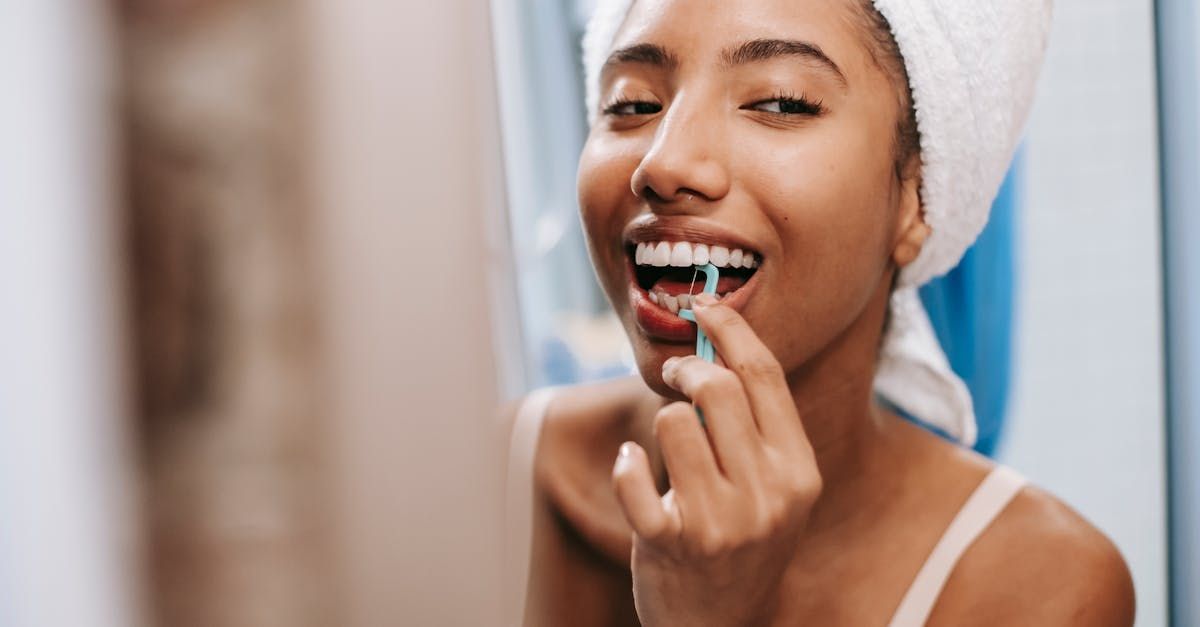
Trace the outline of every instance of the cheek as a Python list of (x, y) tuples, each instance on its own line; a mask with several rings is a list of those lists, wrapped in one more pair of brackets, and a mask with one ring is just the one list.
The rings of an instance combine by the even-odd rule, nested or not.
[(778, 284), (788, 288), (776, 291), (784, 309), (799, 317), (804, 334), (796, 334), (796, 318), (790, 318), (786, 329), (776, 330), (798, 360), (827, 343), (862, 314), (885, 276), (890, 255), (893, 208), (890, 143), (870, 140), (867, 132), (853, 129), (831, 132), (760, 154), (769, 155), (753, 173), (754, 187), (760, 191), (760, 202), (779, 235), (781, 248)]
[(630, 188), (630, 179), (640, 161), (619, 143), (590, 137), (581, 154), (577, 178), (577, 189), (581, 220), (586, 236), (589, 253), (598, 275), (610, 296), (614, 296), (613, 289), (624, 289), (624, 253), (621, 246), (621, 234), (632, 213), (637, 211), (637, 200)]
[(781, 234), (789, 266), (799, 262), (809, 271), (822, 270), (842, 274), (857, 269), (878, 271), (889, 255), (894, 205), (890, 150), (860, 136), (864, 133), (845, 133), (796, 146), (789, 150), (775, 150), (755, 185), (764, 192), (763, 205), (771, 208), (768, 214)]

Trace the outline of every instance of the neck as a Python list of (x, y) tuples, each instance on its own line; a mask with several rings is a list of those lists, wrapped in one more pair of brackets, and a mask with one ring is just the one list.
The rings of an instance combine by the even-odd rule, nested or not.
[(897, 418), (879, 407), (874, 398), (873, 383), (874, 368), (845, 369), (837, 361), (816, 363), (809, 372), (789, 377), (789, 386), (806, 434), (812, 446), (823, 486), (822, 494), (810, 514), (809, 531), (818, 534), (822, 529), (842, 526), (853, 517), (871, 512), (872, 508), (863, 506), (882, 484), (881, 473), (892, 466), (889, 461), (898, 449), (893, 445)]
[(874, 396), (874, 380), (881, 336), (890, 296), (890, 280), (881, 282), (881, 288), (856, 320), (819, 353), (788, 375), (788, 384), (806, 434), (813, 448), (824, 489), (810, 515), (808, 529), (811, 534), (820, 534), (822, 530), (841, 527), (857, 516), (874, 515), (877, 511), (871, 502), (888, 494), (887, 486), (897, 480), (895, 459), (905, 447), (898, 445), (902, 420), (879, 406)]

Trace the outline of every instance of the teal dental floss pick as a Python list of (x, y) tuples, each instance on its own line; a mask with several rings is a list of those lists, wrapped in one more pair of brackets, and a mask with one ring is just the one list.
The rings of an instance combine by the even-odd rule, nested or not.
[[(715, 350), (710, 340), (697, 323), (696, 355), (710, 363), (715, 362)], [(703, 293), (715, 294), (719, 277), (719, 269), (712, 264), (708, 264), (693, 266), (696, 272), (703, 272), (706, 277)], [(694, 323), (696, 322), (694, 312), (690, 309), (678, 311), (679, 316)], [(700, 420), (701, 425), (705, 427), (705, 419), (701, 409), (693, 403)], [(695, 272), (693, 276), (693, 287), (695, 280)], [(689, 296), (691, 293), (691, 288), (689, 288)]]

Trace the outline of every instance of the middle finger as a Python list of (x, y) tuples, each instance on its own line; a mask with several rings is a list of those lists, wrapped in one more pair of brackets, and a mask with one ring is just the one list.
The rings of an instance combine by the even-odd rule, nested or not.
[(690, 398), (703, 410), (717, 459), (727, 477), (737, 484), (753, 476), (759, 457), (761, 441), (748, 399), (739, 378), (731, 371), (691, 355), (664, 364), (664, 382)]

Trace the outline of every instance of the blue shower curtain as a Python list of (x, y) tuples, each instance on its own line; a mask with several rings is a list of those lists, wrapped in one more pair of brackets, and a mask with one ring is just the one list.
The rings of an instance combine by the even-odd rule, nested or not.
[(1002, 436), (1011, 377), (1014, 310), (1014, 276), (1016, 268), (1016, 220), (1018, 213), (1020, 159), (1011, 168), (994, 203), (988, 225), (957, 267), (946, 275), (923, 286), (920, 295), (953, 369), (966, 383), (973, 398), (978, 426), (977, 452), (992, 456)]

